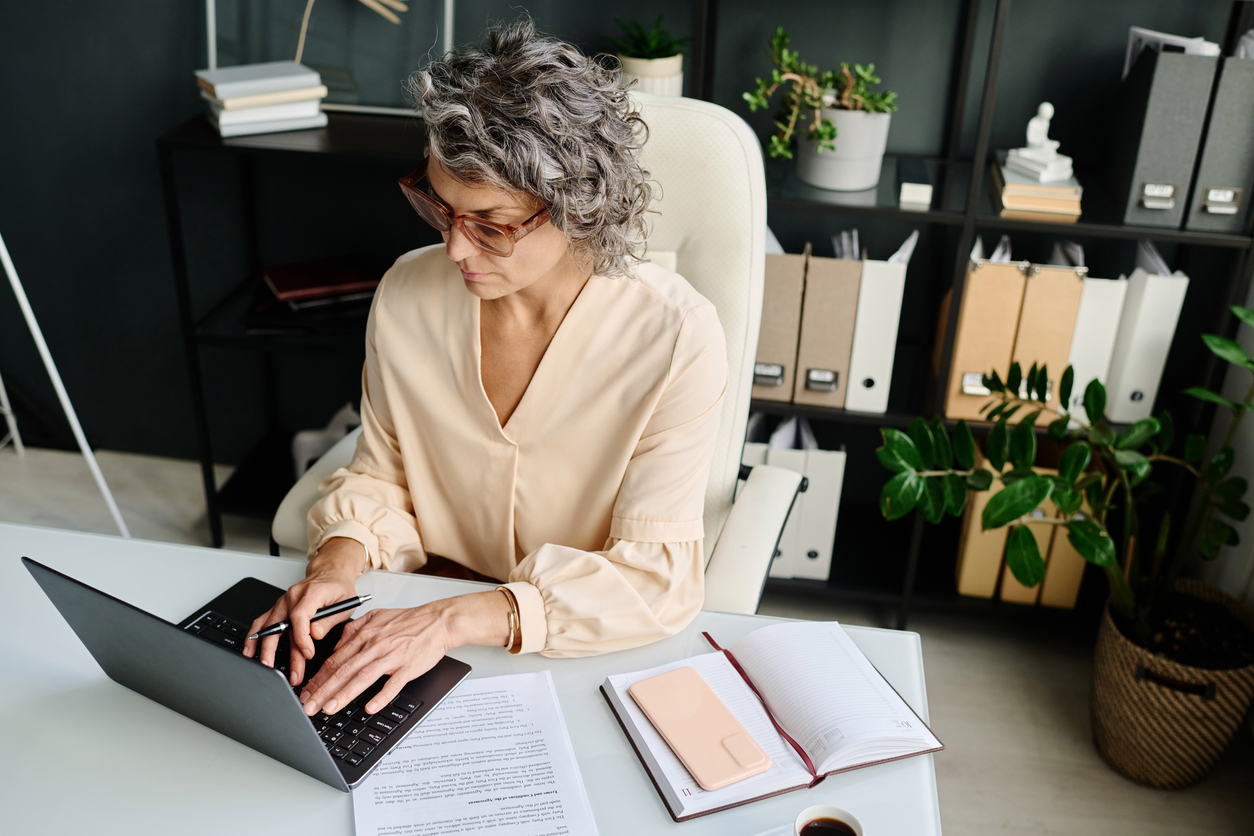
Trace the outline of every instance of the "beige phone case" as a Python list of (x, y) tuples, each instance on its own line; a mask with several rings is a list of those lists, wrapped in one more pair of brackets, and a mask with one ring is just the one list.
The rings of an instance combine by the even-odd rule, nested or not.
[(767, 770), (771, 764), (770, 758), (695, 670), (691, 667), (684, 667), (637, 682), (628, 688), (629, 693), (703, 790), (714, 790)]

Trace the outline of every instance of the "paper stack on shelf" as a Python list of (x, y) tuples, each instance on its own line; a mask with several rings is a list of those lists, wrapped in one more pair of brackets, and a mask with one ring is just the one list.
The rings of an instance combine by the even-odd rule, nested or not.
[(998, 152), (991, 180), (991, 187), (994, 204), (1001, 217), (1061, 223), (1075, 223), (1081, 214), (1081, 200), (1083, 189), (1073, 175), (1059, 181), (1043, 183), (1030, 176), (1022, 174), (1008, 167), (1005, 152)]
[(211, 122), (223, 137), (324, 127), (328, 119), (319, 107), (328, 91), (317, 72), (293, 61), (278, 61), (206, 70), (199, 70), (195, 73), (201, 94), (209, 106)]

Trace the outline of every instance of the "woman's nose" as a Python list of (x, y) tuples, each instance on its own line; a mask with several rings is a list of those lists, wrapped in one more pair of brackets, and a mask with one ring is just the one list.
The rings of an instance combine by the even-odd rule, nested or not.
[(459, 261), (478, 254), (482, 251), (465, 233), (459, 224), (455, 224), (449, 232), (445, 234), (446, 251), (450, 260)]

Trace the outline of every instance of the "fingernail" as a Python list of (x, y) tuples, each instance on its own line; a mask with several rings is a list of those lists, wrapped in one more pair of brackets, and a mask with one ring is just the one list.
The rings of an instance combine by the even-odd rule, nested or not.
[(308, 702), (311, 697), (309, 690), (305, 690), (301, 692), (300, 701), (304, 703)]
[(370, 702), (366, 707), (367, 713), (376, 713), (379, 707), (378, 704), (374, 702)]
[(269, 667), (273, 668), (273, 661), (271, 660), (263, 660), (263, 664)]
[(314, 650), (307, 649), (303, 651), (306, 659), (312, 659), (314, 655)]
[(334, 700), (330, 700), (332, 701), (327, 702), (324, 708), (324, 712), (328, 714), (334, 713), (337, 709), (337, 702)]
[(296, 673), (293, 671), (290, 675), (290, 681), (292, 686), (295, 686), (299, 684), (299, 680)]

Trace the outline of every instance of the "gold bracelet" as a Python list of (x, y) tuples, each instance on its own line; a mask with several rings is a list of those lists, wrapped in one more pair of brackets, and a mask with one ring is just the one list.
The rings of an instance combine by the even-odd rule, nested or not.
[(504, 586), (500, 586), (496, 588), (504, 594), (511, 607), (510, 617), (511, 627), (509, 642), (506, 647), (511, 654), (517, 654), (521, 651), (522, 639), (521, 616), (518, 608), (517, 601), (511, 590)]
[(504, 649), (511, 650), (514, 644), (517, 624), (512, 597), (507, 589), (497, 586), (497, 590), (501, 592), (506, 598), (510, 606), (510, 610), (507, 614), (507, 620), (509, 628), (509, 633), (506, 643), (503, 645)]

